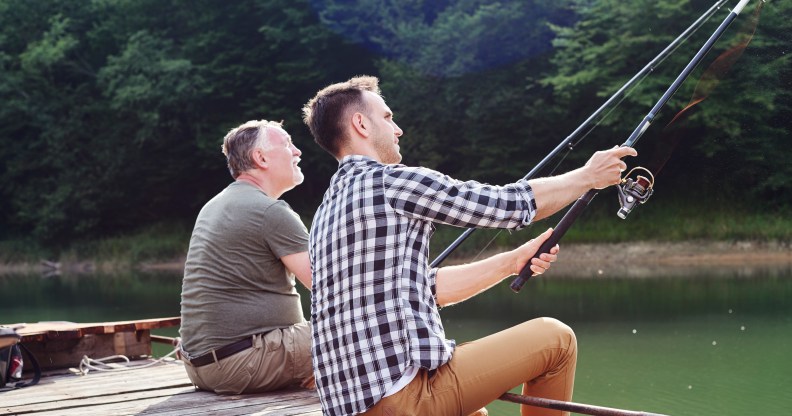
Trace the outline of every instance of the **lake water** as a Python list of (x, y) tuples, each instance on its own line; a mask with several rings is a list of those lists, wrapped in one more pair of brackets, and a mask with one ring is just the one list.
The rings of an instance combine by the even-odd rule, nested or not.
[[(448, 335), (460, 342), (481, 337), (534, 317), (551, 316), (563, 320), (577, 332), (579, 356), (574, 398), (576, 402), (675, 415), (792, 415), (792, 269), (765, 269), (748, 277), (701, 272), (682, 277), (572, 279), (555, 276), (531, 280), (518, 295), (511, 292), (506, 282), (475, 299), (441, 311)], [(25, 276), (0, 276), (0, 322), (8, 323), (53, 320), (88, 322), (175, 316), (179, 314), (180, 275), (165, 273), (134, 273), (125, 275), (90, 275), (53, 277)], [(516, 405), (498, 401), (488, 406), (491, 415), (518, 414)], [(159, 334), (175, 336), (175, 329)], [(167, 351), (162, 347), (156, 351), (162, 355)]]

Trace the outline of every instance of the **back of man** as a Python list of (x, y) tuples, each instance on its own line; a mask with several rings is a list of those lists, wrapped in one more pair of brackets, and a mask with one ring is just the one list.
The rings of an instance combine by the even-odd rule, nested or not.
[(181, 353), (189, 378), (199, 388), (222, 394), (235, 394), (268, 391), (299, 384), (311, 385), (312, 373), (310, 358), (310, 326), (303, 317), (299, 294), (295, 287), (295, 273), (303, 284), (310, 285), (310, 267), (307, 260), (307, 230), (295, 212), (278, 197), (303, 181), (298, 165), (300, 153), (279, 123), (264, 121), (251, 121), (231, 130), (225, 138), (223, 148), (234, 181), (204, 206), (196, 220), (185, 265), (181, 306)]
[(300, 304), (300, 296), (295, 289), (294, 281), (279, 258), (284, 255), (303, 250), (307, 245), (305, 228), (285, 202), (271, 199), (251, 185), (243, 182), (235, 182), (206, 204), (198, 216), (192, 236), (185, 266), (182, 297), (182, 325), (180, 330), (184, 349), (195, 355), (200, 355), (239, 339), (302, 322), (303, 316)]

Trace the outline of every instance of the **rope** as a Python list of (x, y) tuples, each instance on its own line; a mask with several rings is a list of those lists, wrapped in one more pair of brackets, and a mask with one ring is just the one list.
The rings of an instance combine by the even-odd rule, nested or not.
[(92, 359), (85, 354), (81, 360), (78, 370), (80, 375), (87, 375), (92, 370), (99, 372), (112, 372), (132, 370), (142, 369), (163, 363), (168, 358), (172, 356), (178, 352), (178, 347), (173, 349), (174, 350), (162, 357), (145, 364), (132, 366), (114, 367), (107, 364), (104, 362), (111, 360), (116, 360), (121, 359), (128, 365), (130, 362), (129, 358), (123, 355), (114, 355), (98, 359)]

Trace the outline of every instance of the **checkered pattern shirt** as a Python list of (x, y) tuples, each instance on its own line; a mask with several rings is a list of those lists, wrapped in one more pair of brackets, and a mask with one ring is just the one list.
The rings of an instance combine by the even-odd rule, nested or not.
[(347, 156), (340, 163), (313, 221), (309, 249), (313, 278), (311, 315), (313, 331), (312, 352), (318, 390), (325, 415), (350, 415), (362, 412), (378, 402), (410, 365), (430, 370), (449, 362), (456, 342), (446, 339), (435, 297), (436, 269), (430, 269), (428, 248), (434, 222), (463, 227), (522, 228), (532, 220), (537, 210), (532, 191), (525, 181), (501, 187), (470, 181), (462, 182), (428, 169), (384, 164), (363, 156)]

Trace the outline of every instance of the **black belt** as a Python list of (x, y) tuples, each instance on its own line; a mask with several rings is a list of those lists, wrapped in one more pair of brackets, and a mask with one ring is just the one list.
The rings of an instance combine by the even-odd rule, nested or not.
[[(189, 360), (190, 363), (195, 367), (199, 367), (207, 365), (223, 359), (252, 347), (253, 343), (252, 337), (248, 337), (244, 339), (224, 346), (215, 350), (214, 351), (214, 355), (211, 351), (202, 355)], [(262, 333), (261, 336), (263, 336), (267, 333)]]

